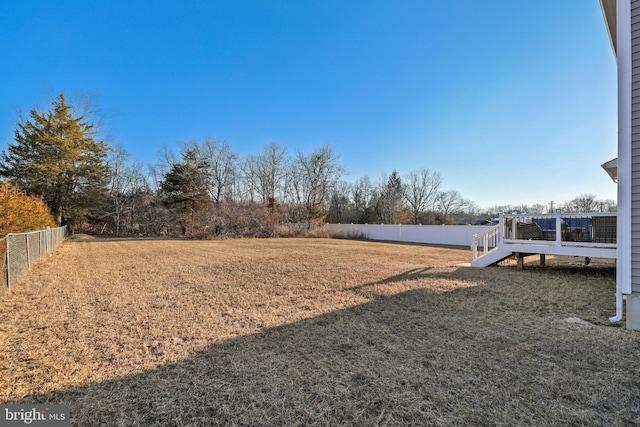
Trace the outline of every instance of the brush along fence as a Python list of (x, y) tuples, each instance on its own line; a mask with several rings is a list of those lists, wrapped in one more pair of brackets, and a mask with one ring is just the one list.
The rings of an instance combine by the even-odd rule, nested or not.
[(25, 233), (13, 233), (0, 240), (0, 282), (4, 287), (8, 288), (16, 284), (23, 273), (27, 271), (41, 258), (55, 249), (65, 238), (67, 231), (67, 226)]

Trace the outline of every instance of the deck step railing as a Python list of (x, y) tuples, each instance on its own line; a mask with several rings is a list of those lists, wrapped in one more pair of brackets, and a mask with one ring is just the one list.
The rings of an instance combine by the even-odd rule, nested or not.
[(480, 234), (474, 234), (471, 247), (473, 255), (473, 260), (477, 259), (480, 256), (487, 253), (492, 249), (498, 247), (500, 241), (501, 227), (499, 223), (484, 232)]

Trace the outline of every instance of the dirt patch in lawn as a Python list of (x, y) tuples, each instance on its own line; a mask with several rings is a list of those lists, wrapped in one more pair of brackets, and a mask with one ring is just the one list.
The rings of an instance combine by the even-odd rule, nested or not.
[(156, 240), (68, 241), (35, 268), (0, 303), (0, 401), (13, 403), (28, 402), (69, 403), (73, 425), (614, 425), (626, 425), (640, 422), (640, 377), (636, 363), (640, 336), (606, 320), (614, 313), (615, 267), (580, 268), (578, 273), (550, 266), (519, 271), (513, 266), (474, 269), (458, 266), (470, 260), (469, 250), (330, 239), (287, 239), (204, 241)]

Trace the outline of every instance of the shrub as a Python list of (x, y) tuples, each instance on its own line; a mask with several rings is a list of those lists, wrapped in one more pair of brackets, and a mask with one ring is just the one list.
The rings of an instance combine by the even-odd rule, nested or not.
[(330, 236), (331, 237), (338, 239), (361, 240), (367, 240), (367, 236), (366, 235), (363, 231), (357, 230), (349, 230), (351, 231), (342, 232), (338, 232)]
[(251, 203), (244, 203), (226, 202), (212, 209), (206, 224), (206, 232), (208, 237), (217, 238), (236, 238), (249, 237), (263, 238), (274, 237), (278, 235), (277, 229), (282, 220), (282, 214), (278, 207), (270, 207), (267, 205)]
[(49, 209), (42, 199), (35, 197), (28, 196), (19, 190), (8, 182), (4, 182), (0, 184), (0, 237), (9, 233), (15, 233), (31, 231), (56, 226), (55, 221)]

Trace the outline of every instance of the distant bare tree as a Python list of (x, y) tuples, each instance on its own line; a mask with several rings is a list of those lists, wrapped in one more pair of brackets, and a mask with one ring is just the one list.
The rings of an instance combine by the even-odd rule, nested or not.
[(459, 192), (455, 190), (446, 190), (438, 193), (436, 200), (437, 209), (443, 216), (445, 220), (450, 221), (450, 217), (454, 214), (462, 211), (464, 206), (465, 201), (464, 200)]
[(340, 180), (333, 187), (330, 192), (329, 203), (329, 207), (327, 213), (327, 222), (334, 223), (351, 223), (357, 221), (357, 213), (355, 212), (354, 205), (351, 201), (350, 196), (352, 190), (353, 184)]
[(161, 202), (151, 188), (149, 178), (145, 173), (145, 167), (140, 161), (135, 161), (131, 163), (127, 169), (127, 174), (130, 185), (130, 191), (124, 211), (124, 224), (128, 232), (143, 232), (146, 234), (159, 232), (151, 225), (157, 223), (155, 216), (159, 213), (156, 207), (161, 207)]
[(226, 142), (219, 142), (210, 138), (206, 138), (203, 144), (199, 149), (203, 159), (207, 163), (206, 172), (208, 176), (206, 181), (209, 194), (216, 205), (219, 205), (225, 197), (233, 198), (234, 191), (238, 178), (238, 157), (231, 149), (230, 145)]
[(122, 145), (117, 145), (112, 150), (107, 160), (110, 169), (109, 180), (109, 189), (108, 191), (113, 211), (107, 214), (114, 216), (115, 235), (118, 236), (120, 227), (125, 195), (127, 191), (128, 184), (125, 171), (128, 154)]
[(531, 209), (528, 205), (524, 204), (520, 204), (513, 206), (512, 211), (513, 212), (521, 214), (527, 213), (531, 213)]
[(404, 180), (404, 197), (408, 204), (411, 211), (413, 224), (418, 224), (420, 216), (430, 207), (434, 204), (442, 179), (440, 173), (423, 168), (408, 173)]
[(365, 177), (358, 179), (351, 188), (351, 198), (353, 202), (356, 216), (356, 221), (359, 221), (364, 218), (365, 210), (371, 206), (375, 193), (375, 189), (369, 177), (365, 175)]
[(616, 212), (617, 210), (617, 204), (615, 200), (608, 199), (604, 200), (598, 201), (599, 209), (602, 212)]
[(525, 213), (530, 213), (529, 211), (530, 209), (528, 205), (521, 204), (523, 205), (503, 205), (493, 206), (488, 208), (484, 210), (488, 216), (496, 216), (500, 213), (520, 214)]
[(339, 157), (332, 148), (328, 146), (324, 146), (308, 154), (299, 152), (294, 165), (291, 171), (293, 175), (290, 180), (290, 184), (295, 196), (296, 200), (306, 211), (307, 220), (317, 220), (324, 216), (324, 212), (323, 207), (331, 189), (345, 173), (343, 168), (338, 162)]
[(475, 202), (468, 199), (464, 199), (462, 209), (465, 214), (465, 220), (467, 224), (473, 224), (476, 219), (477, 219), (481, 212), (480, 207)]
[(531, 206), (530, 206), (528, 210), (528, 213), (537, 214), (542, 214), (546, 212), (547, 208), (545, 205), (541, 204), (535, 204)]
[(563, 212), (617, 212), (617, 203), (613, 200), (598, 200), (594, 194), (583, 194), (560, 206)]
[(598, 202), (596, 196), (592, 194), (581, 194), (566, 204), (567, 211), (572, 212), (593, 212), (597, 210), (598, 206)]
[(247, 158), (244, 164), (245, 176), (252, 194), (257, 193), (262, 203), (266, 204), (272, 207), (275, 206), (278, 193), (282, 192), (286, 173), (286, 149), (274, 141), (265, 147), (262, 153)]
[(116, 145), (111, 152), (108, 158), (107, 163), (110, 169), (108, 192), (112, 210), (107, 214), (113, 218), (114, 232), (117, 237), (120, 233), (121, 225), (125, 211), (133, 209), (136, 195), (140, 190), (146, 188), (146, 180), (142, 173), (143, 167), (140, 163), (131, 164), (129, 161), (129, 155), (122, 145)]

